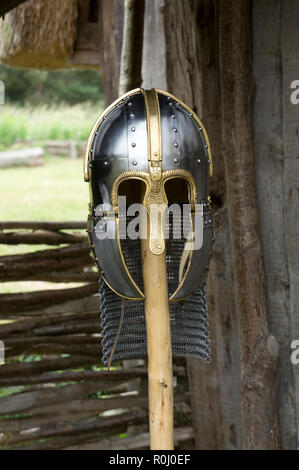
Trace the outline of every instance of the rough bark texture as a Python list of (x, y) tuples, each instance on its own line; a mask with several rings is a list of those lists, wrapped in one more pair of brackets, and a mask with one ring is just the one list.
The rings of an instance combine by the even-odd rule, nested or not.
[[(269, 448), (277, 446), (279, 441), (276, 417), (279, 413), (281, 448), (295, 448), (298, 423), (296, 412), (298, 400), (298, 373), (290, 361), (290, 342), (299, 337), (298, 320), (295, 313), (298, 309), (298, 259), (295, 246), (298, 235), (298, 200), (296, 154), (298, 147), (298, 107), (290, 103), (290, 83), (297, 78), (298, 63), (296, 47), (298, 34), (295, 24), (299, 6), (293, 1), (252, 1), (252, 12), (247, 2), (227, 2), (192, 0), (183, 2), (157, 0), (146, 5), (146, 11), (151, 13), (146, 18), (145, 31), (155, 30), (157, 21), (164, 20), (164, 31), (160, 29), (156, 42), (166, 46), (166, 63), (154, 60), (160, 55), (153, 40), (151, 52), (144, 43), (144, 58), (153, 63), (153, 67), (144, 64), (144, 82), (159, 86), (164, 81), (160, 71), (166, 69), (167, 89), (185, 100), (200, 114), (210, 136), (214, 160), (214, 177), (211, 182), (211, 194), (216, 213), (216, 240), (208, 283), (208, 296), (212, 335), (214, 364), (207, 366), (196, 360), (189, 360), (189, 372), (197, 448)], [(234, 175), (236, 171), (251, 183), (240, 192), (233, 187), (240, 182)], [(235, 303), (242, 292), (241, 281), (252, 294)], [(278, 386), (275, 376), (277, 345), (274, 336), (279, 343)], [(249, 225), (240, 225), (239, 221), (244, 215)], [(226, 161), (227, 185), (224, 176), (224, 154)], [(228, 206), (226, 192), (227, 188), (230, 194)], [(241, 211), (240, 200), (247, 213)], [(255, 90), (251, 79), (253, 74), (255, 81)], [(233, 277), (232, 258), (236, 275)], [(248, 256), (250, 264), (243, 264)], [(240, 371), (240, 357), (242, 361), (242, 375)], [(267, 277), (263, 281), (263, 268)], [(243, 418), (241, 422), (241, 397)]]
[(50, 305), (55, 305), (63, 303), (73, 299), (79, 299), (83, 297), (86, 297), (98, 292), (98, 287), (97, 283), (90, 284), (80, 287), (65, 289), (47, 290), (24, 293), (8, 294), (0, 294), (0, 315), (5, 318), (6, 314), (13, 313), (18, 313), (35, 308), (41, 308)]
[[(213, 350), (213, 364), (208, 366), (196, 359), (188, 360), (188, 368), (197, 448), (211, 449), (272, 448), (278, 445), (278, 429), (276, 417), (278, 412), (282, 448), (295, 449), (298, 425), (299, 381), (298, 366), (292, 366), (290, 359), (290, 342), (299, 338), (298, 301), (298, 189), (299, 107), (290, 102), (291, 82), (298, 79), (298, 19), (299, 7), (297, 0), (254, 0), (250, 1), (197, 0), (146, 0), (146, 11), (143, 54), (143, 86), (167, 89), (184, 100), (200, 114), (211, 140), (214, 164), (214, 176), (210, 186), (216, 221), (216, 241), (208, 282), (208, 298)], [(95, 364), (90, 356), (81, 354), (84, 344), (94, 345), (90, 331), (95, 331), (94, 318), (79, 319), (65, 328), (60, 324), (36, 326), (34, 335), (18, 336), (18, 330), (9, 334), (11, 351), (49, 347), (49, 357), (38, 362), (2, 366), (4, 385), (12, 377), (16, 384), (24, 384), (25, 375), (35, 385), (41, 375), (56, 370)], [(102, 0), (100, 10), (102, 78), (107, 104), (117, 97), (122, 26), (122, 0)], [(30, 294), (24, 311), (19, 310), (25, 298), (4, 296), (6, 318), (36, 318), (54, 313), (48, 302), (51, 294), (41, 295), (45, 308), (33, 310), (41, 294)], [(32, 448), (64, 448), (102, 439), (108, 434), (126, 431), (127, 425), (116, 426), (104, 433), (97, 424), (92, 431), (82, 428), (83, 435), (59, 436), (51, 442), (33, 443)], [(87, 298), (82, 300), (59, 304), (55, 313), (79, 312), (87, 308)], [(59, 334), (58, 347), (74, 351), (70, 358), (52, 358), (54, 331)], [(28, 228), (59, 231), (57, 226), (13, 226), (3, 228)], [(273, 337), (277, 339), (279, 346), (277, 387), (275, 381), (275, 365), (276, 343)], [(61, 62), (64, 53), (58, 48), (54, 63)], [(127, 388), (121, 384), (113, 393)], [(62, 291), (57, 301), (66, 300)], [(72, 36), (66, 50), (72, 47)], [(265, 280), (262, 275), (264, 258)], [(56, 26), (62, 28), (59, 20)]]
[(223, 136), (226, 182), (234, 274), (234, 291), (236, 303), (240, 342), (241, 374), (241, 401), (243, 432), (243, 447), (249, 449), (264, 449), (279, 448), (279, 434), (276, 401), (276, 361), (278, 349), (275, 337), (269, 334), (262, 249), (260, 240), (255, 178), (251, 99), (252, 86), (249, 50), (250, 42), (250, 27), (249, 4), (248, 0), (226, 2), (219, 0), (220, 75), (222, 104)]
[[(295, 0), (281, 1), (282, 17), (281, 40), (282, 74), (282, 85), (281, 92), (283, 107), (283, 145), (284, 159), (283, 176), (284, 188), (283, 193), (284, 201), (282, 230), (280, 236), (286, 240), (287, 277), (284, 281), (289, 300), (288, 311), (290, 322), (283, 339), (284, 356), (282, 357), (281, 378), (281, 384), (284, 384), (284, 396), (281, 396), (281, 401), (290, 401), (288, 397), (290, 394), (292, 398), (289, 417), (285, 415), (284, 424), (286, 431), (287, 421), (292, 417), (297, 429), (293, 428), (291, 446), (295, 445), (295, 436), (298, 440), (299, 418), (299, 374), (298, 365), (293, 365), (294, 389), (292, 382), (292, 375), (289, 374), (286, 387), (286, 379), (283, 367), (290, 367), (287, 349), (291, 342), (299, 339), (299, 267), (298, 252), (299, 226), (298, 222), (299, 218), (298, 166), (299, 156), (299, 107), (290, 101), (290, 84), (294, 79), (298, 79), (299, 63), (298, 51), (299, 35), (298, 25), (299, 5)], [(277, 325), (278, 332), (281, 326)], [(293, 414), (296, 409), (296, 418)]]
[(234, 302), (232, 290), (232, 282), (231, 253), (228, 218), (227, 214), (222, 146), (221, 99), (219, 81), (217, 21), (214, 3), (208, 0), (188, 2), (169, 1), (165, 5), (165, 29), (167, 49), (167, 73), (168, 89), (186, 101), (201, 116), (209, 134), (212, 147), (214, 176), (210, 182), (212, 200), (215, 211), (216, 241), (208, 281), (208, 303), (213, 354), (213, 363), (208, 366), (197, 359), (188, 359), (188, 364), (197, 448), (205, 449), (226, 448), (240, 448), (241, 436), (239, 384), (239, 354)]
[(145, 5), (144, 0), (125, 0), (124, 15), (124, 22), (123, 39), (121, 57), (120, 75), (119, 82), (119, 96), (121, 96), (129, 90), (139, 87), (142, 81), (141, 74), (142, 50), (143, 35), (144, 15), (144, 11)]
[(298, 408), (298, 373), (296, 367), (292, 366), (290, 359), (290, 344), (292, 340), (299, 338), (298, 311), (298, 301), (296, 285), (298, 286), (298, 259), (295, 241), (298, 237), (298, 224), (293, 222), (298, 219), (298, 170), (296, 170), (296, 159), (299, 147), (298, 134), (299, 108), (290, 101), (290, 83), (297, 77), (298, 71), (298, 33), (295, 21), (298, 6), (297, 2), (275, 0), (270, 3), (265, 0), (253, 2), (252, 18), (253, 32), (253, 71), (255, 82), (254, 113), (254, 130), (256, 157), (256, 168), (257, 186), (268, 297), (270, 330), (278, 340), (280, 348), (279, 359), (278, 409), (280, 422), (282, 446), (285, 449), (295, 449), (298, 421), (296, 417), (296, 396)]

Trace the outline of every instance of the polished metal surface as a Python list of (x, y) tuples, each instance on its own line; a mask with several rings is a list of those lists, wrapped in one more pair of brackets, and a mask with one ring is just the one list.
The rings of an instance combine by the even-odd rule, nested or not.
[[(104, 112), (98, 124), (94, 127), (89, 141), (85, 163), (85, 179), (90, 179), (92, 200), (94, 208), (103, 203), (112, 205), (111, 194), (115, 181), (124, 174), (129, 175), (150, 173), (148, 153), (149, 148), (148, 127), (149, 118), (146, 111), (144, 90), (137, 89), (121, 98), (109, 108), (108, 112)], [(177, 178), (179, 178), (179, 171), (191, 174), (190, 180), (195, 181), (195, 189), (189, 181), (189, 191), (196, 193), (197, 202), (203, 201), (208, 205), (208, 181), (212, 171), (211, 152), (206, 132), (200, 120), (189, 108), (176, 98), (163, 91), (157, 90), (161, 127), (161, 171), (164, 176), (171, 171), (177, 170)], [(116, 238), (97, 239), (95, 227), (101, 222), (92, 208), (90, 230), (90, 237), (94, 255), (98, 260), (98, 266), (107, 285), (117, 294), (126, 298), (142, 300), (144, 296), (132, 278), (123, 258), (121, 246), (118, 239), (117, 227), (118, 219), (118, 206), (114, 205), (109, 209), (114, 212), (115, 217), (102, 216), (103, 226), (108, 233)], [(213, 229), (210, 211), (207, 206), (205, 216), (207, 222), (204, 226), (203, 247), (194, 251), (184, 280), (170, 300), (178, 301), (192, 294), (205, 281), (213, 240)], [(161, 183), (166, 178), (161, 177)]]

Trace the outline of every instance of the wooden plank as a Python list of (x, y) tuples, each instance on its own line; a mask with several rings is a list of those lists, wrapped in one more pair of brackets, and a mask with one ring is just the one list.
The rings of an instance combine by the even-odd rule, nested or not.
[(51, 315), (62, 315), (94, 311), (95, 312), (99, 312), (99, 300), (97, 295), (93, 295), (82, 298), (68, 301), (62, 304), (52, 305), (41, 307), (37, 306), (34, 308), (26, 311), (13, 313), (6, 312), (6, 318), (13, 319), (21, 320), (32, 317), (41, 317)]
[(0, 230), (11, 229), (24, 229), (43, 230), (54, 231), (63, 230), (86, 229), (87, 225), (86, 226), (86, 221), (61, 221), (57, 222), (53, 221), (42, 221), (44, 222), (36, 221), (9, 221), (5, 222), (0, 220)]
[(39, 441), (42, 439), (52, 438), (58, 436), (60, 437), (82, 435), (91, 431), (95, 432), (101, 430), (110, 429), (124, 424), (127, 426), (135, 424), (145, 423), (147, 419), (147, 416), (144, 410), (140, 410), (131, 410), (128, 412), (118, 414), (114, 416), (101, 417), (77, 423), (74, 426), (73, 423), (64, 423), (53, 427), (39, 428), (32, 432), (22, 436), (16, 436), (12, 434), (7, 435), (2, 445), (2, 448), (8, 448), (13, 445), (17, 445)]
[[(64, 450), (116, 450), (138, 450), (145, 449), (149, 448), (149, 440), (150, 438), (149, 433), (142, 433), (137, 435), (132, 436), (128, 436), (124, 438), (113, 437), (99, 440), (101, 442), (94, 442), (85, 444), (77, 445), (65, 448)], [(190, 427), (174, 428), (174, 439), (176, 444), (178, 445), (183, 442), (194, 438), (194, 433), (193, 428), (189, 426)]]
[[(285, 170), (288, 164), (284, 154), (284, 140), (283, 123), (288, 118), (283, 111), (282, 93), (285, 88), (285, 100), (288, 108), (292, 108), (290, 101), (290, 83), (285, 82), (282, 89), (283, 74), (281, 48), (281, 29), (295, 41), (296, 33), (289, 18), (283, 26), (282, 12), (286, 6), (286, 12), (296, 17), (297, 5), (292, 9), (280, 0), (266, 1), (254, 0), (252, 13), (253, 41), (253, 72), (255, 83), (253, 125), (255, 149), (255, 162), (261, 233), (265, 268), (270, 329), (279, 342), (278, 389), (278, 401), (277, 405), (281, 430), (281, 440), (283, 449), (295, 449), (297, 440), (296, 405), (294, 399), (295, 394), (294, 373), (290, 359), (290, 349), (292, 321), (290, 309), (289, 286), (289, 262), (287, 258), (286, 234), (290, 231), (289, 224), (285, 219), (289, 212), (287, 197), (288, 186), (284, 180)], [(296, 140), (294, 125), (299, 116), (297, 110), (297, 116), (293, 115), (294, 123), (288, 123), (289, 130), (293, 128), (292, 139)], [(287, 77), (291, 81), (295, 71)], [(287, 55), (290, 44), (284, 50)], [(297, 108), (293, 106), (295, 113)]]
[(0, 243), (9, 245), (22, 244), (43, 244), (50, 245), (71, 244), (78, 243), (87, 242), (87, 235), (80, 233), (73, 233), (73, 234), (54, 231), (39, 230), (33, 231), (26, 231), (22, 231), (12, 232), (0, 232)]
[(17, 449), (32, 450), (59, 450), (64, 448), (68, 446), (73, 446), (82, 443), (92, 442), (96, 441), (98, 442), (105, 437), (118, 436), (122, 433), (126, 433), (127, 429), (126, 423), (108, 428), (104, 430), (93, 430), (85, 432), (81, 435), (72, 435), (60, 436), (48, 439), (41, 442), (28, 443), (24, 443), (19, 446), (9, 446), (13, 450)]
[(27, 293), (5, 294), (0, 294), (0, 315), (5, 318), (5, 316), (8, 312), (13, 313), (17, 313), (36, 308), (42, 308), (46, 306), (62, 304), (74, 299), (80, 299), (83, 297), (87, 297), (98, 292), (98, 286), (95, 282), (94, 284), (89, 284), (79, 287), (63, 289), (59, 289), (36, 291)]
[[(0, 376), (0, 386), (31, 385), (66, 382), (83, 380), (88, 381), (95, 381), (99, 382), (99, 389), (101, 386), (101, 382), (104, 381), (116, 382), (135, 379), (139, 377), (147, 377), (147, 370), (142, 368), (134, 368), (136, 369), (93, 371), (86, 370), (81, 372), (63, 372), (55, 373), (52, 372), (34, 376), (26, 375), (25, 376), (11, 377)], [(175, 375), (182, 376), (184, 372), (179, 369), (175, 369)]]
[[(290, 347), (291, 341), (299, 339), (299, 266), (298, 251), (299, 229), (299, 195), (298, 186), (299, 174), (298, 170), (299, 154), (299, 104), (295, 105), (290, 101), (291, 85), (292, 80), (299, 80), (299, 58), (298, 54), (299, 34), (298, 25), (299, 5), (296, 0), (283, 0), (282, 6), (281, 50), (282, 64), (282, 77), (283, 129), (283, 151), (284, 155), (283, 170), (283, 199), (284, 203), (283, 212), (282, 237), (284, 237), (287, 263), (287, 275), (285, 279), (286, 292), (288, 296), (290, 325), (284, 338), (284, 346), (286, 350)], [(296, 409), (295, 422), (298, 439), (299, 419), (299, 367), (294, 364), (292, 368), (295, 388), (292, 388), (292, 377), (289, 373), (290, 380), (287, 392), (292, 400), (291, 408), (294, 400)], [(286, 353), (282, 365), (282, 369), (290, 367), (290, 361)], [(296, 430), (293, 430), (292, 449), (298, 448), (298, 441), (295, 443)], [(286, 381), (286, 377), (283, 373), (282, 380)]]
[(219, 4), (220, 81), (221, 85), (222, 111), (223, 153), (224, 157), (234, 278), (234, 288), (239, 336), (241, 367), (241, 397), (243, 449), (277, 449), (280, 445), (276, 392), (278, 343), (269, 330), (262, 248), (259, 231), (259, 221), (255, 177), (251, 97), (249, 92), (252, 88), (249, 48), (251, 42), (250, 33), (250, 2), (246, 0), (235, 1), (228, 3), (221, 0)]
[[(159, 30), (159, 41), (166, 44), (167, 86), (169, 90), (186, 101), (201, 117), (208, 132), (212, 147), (214, 174), (209, 183), (216, 226), (216, 240), (207, 283), (207, 296), (212, 349), (212, 364), (207, 364), (196, 358), (187, 359), (196, 446), (197, 449), (233, 449), (241, 447), (240, 399), (238, 334), (236, 326), (236, 317), (232, 285), (232, 262), (230, 232), (226, 203), (224, 172), (221, 111), (221, 92), (219, 83), (218, 33), (217, 28), (218, 20), (214, 2), (207, 0), (176, 2), (167, 0), (163, 9), (165, 32), (165, 39)], [(149, 72), (153, 82), (158, 79), (160, 72), (154, 68)], [(162, 8), (162, 2), (156, 0), (157, 8)], [(154, 16), (146, 21), (150, 24), (156, 20)]]
[[(122, 384), (128, 381), (128, 378), (124, 375), (122, 378), (121, 374), (118, 378), (112, 381), (107, 378), (103, 378), (101, 382), (91, 380), (70, 385), (65, 385), (58, 388), (52, 386), (44, 387), (18, 393), (5, 397), (0, 398), (0, 415), (6, 415), (19, 413), (40, 414), (48, 412), (53, 412), (52, 408), (56, 406), (60, 403), (70, 402), (73, 400), (87, 398), (90, 394), (98, 392), (100, 390), (104, 391), (113, 389), (113, 386)], [(116, 403), (114, 400), (112, 403), (113, 404), (112, 409)]]
[[(111, 398), (87, 399), (81, 399), (70, 400), (66, 403), (60, 403), (46, 404), (43, 406), (32, 409), (28, 414), (17, 419), (10, 419), (0, 420), (0, 432), (14, 432), (17, 438), (19, 432), (29, 431), (34, 428), (42, 428), (45, 430), (49, 428), (53, 425), (57, 426), (70, 421), (76, 423), (80, 421), (80, 413), (86, 413), (94, 417), (98, 414), (108, 410), (116, 410), (140, 407), (146, 409), (147, 405), (147, 397), (131, 396), (118, 396)], [(186, 400), (186, 397), (181, 397), (181, 401)], [(100, 382), (97, 386), (101, 387)]]

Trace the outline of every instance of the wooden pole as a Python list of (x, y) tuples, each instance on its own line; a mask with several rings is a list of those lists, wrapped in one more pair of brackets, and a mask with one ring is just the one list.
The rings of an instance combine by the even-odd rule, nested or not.
[[(172, 351), (170, 319), (165, 250), (161, 255), (153, 254), (150, 249), (149, 238), (142, 239), (142, 257), (145, 303), (145, 311), (147, 334), (148, 360), (148, 380), (150, 436), (151, 450), (173, 450), (173, 384)], [(120, 96), (131, 89), (141, 86), (142, 78), (141, 74), (143, 33), (144, 25), (144, 14), (145, 4), (144, 0), (125, 0), (123, 41), (121, 58), (119, 92)]]
[(142, 239), (142, 256), (143, 274), (145, 298), (145, 311), (147, 334), (148, 360), (148, 383), (150, 436), (151, 450), (173, 450), (173, 382), (172, 359), (172, 350), (168, 293), (165, 249), (162, 254), (156, 255), (151, 252), (148, 239)]
[(142, 81), (141, 71), (142, 61), (142, 48), (143, 40), (144, 20), (145, 0), (125, 0), (124, 15), (124, 19), (123, 42), (122, 46), (120, 70), (119, 89), (119, 96), (121, 96), (128, 91), (140, 86)]

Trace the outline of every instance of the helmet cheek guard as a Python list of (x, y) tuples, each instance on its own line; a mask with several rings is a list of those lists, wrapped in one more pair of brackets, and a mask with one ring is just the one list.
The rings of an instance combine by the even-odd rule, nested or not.
[[(192, 235), (186, 237), (184, 248), (180, 253), (178, 281), (169, 298), (170, 302), (179, 301), (189, 296), (205, 282), (213, 241), (213, 227), (208, 194), (208, 180), (212, 173), (212, 160), (208, 136), (200, 120), (191, 109), (175, 97), (164, 91), (155, 89), (149, 90), (135, 89), (115, 101), (97, 120), (90, 134), (84, 165), (84, 177), (90, 184), (91, 201), (88, 222), (88, 234), (92, 252), (101, 276), (111, 290), (121, 297), (133, 300), (144, 300), (142, 281), (137, 283), (124, 253), (125, 245), (126, 224), (125, 220), (126, 208), (122, 208), (120, 196), (126, 195), (128, 201), (143, 204), (149, 217), (149, 242), (151, 251), (155, 254), (161, 254), (168, 247), (164, 235), (165, 212), (171, 202), (181, 205), (186, 203), (190, 209), (188, 217), (189, 230)], [(196, 247), (194, 243), (194, 234), (202, 229), (202, 246)], [(156, 205), (165, 207), (161, 217), (156, 217), (151, 207)], [(196, 215), (200, 215), (201, 225), (198, 226)]]

